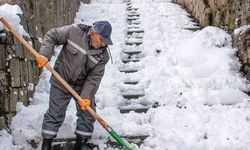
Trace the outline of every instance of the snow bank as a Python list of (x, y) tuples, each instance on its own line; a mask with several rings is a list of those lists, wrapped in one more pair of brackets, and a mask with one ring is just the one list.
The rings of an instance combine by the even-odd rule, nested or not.
[[(22, 35), (28, 36), (28, 34), (24, 29), (22, 25), (20, 24), (21, 20), (19, 16), (20, 15), (24, 14), (23, 13), (19, 6), (17, 5), (16, 5), (5, 4), (0, 6), (0, 17), (2, 17), (8, 21), (13, 27), (14, 29)], [(0, 25), (0, 29), (3, 29), (3, 25), (1, 23)]]
[(18, 150), (22, 148), (20, 146), (16, 146), (13, 144), (13, 140), (12, 136), (8, 133), (7, 132), (6, 130), (1, 130), (0, 133), (0, 149), (3, 150)]

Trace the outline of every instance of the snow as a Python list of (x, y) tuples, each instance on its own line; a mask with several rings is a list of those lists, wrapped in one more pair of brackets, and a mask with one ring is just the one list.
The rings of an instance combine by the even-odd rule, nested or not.
[(245, 25), (241, 27), (234, 30), (234, 34), (237, 35), (241, 33), (243, 33), (250, 29), (250, 25)]
[[(239, 71), (240, 64), (235, 56), (236, 49), (232, 48), (232, 40), (229, 34), (218, 28), (210, 26), (195, 32), (186, 29), (189, 28), (198, 28), (183, 9), (169, 0), (132, 0), (133, 7), (138, 7), (141, 19), (140, 30), (144, 30), (143, 37), (143, 44), (137, 47), (125, 45), (126, 33), (128, 28), (126, 6), (121, 0), (92, 0), (90, 4), (82, 4), (76, 15), (75, 23), (91, 24), (99, 20), (109, 20), (113, 27), (112, 39), (114, 44), (110, 48), (115, 64), (108, 63), (99, 89), (96, 98), (98, 114), (116, 131), (120, 134), (130, 135), (145, 134), (150, 135), (139, 148), (143, 150), (160, 150), (164, 149), (179, 150), (185, 150), (190, 149), (194, 150), (239, 149), (249, 149), (250, 140), (250, 98), (242, 91), (249, 88), (249, 84)], [(0, 142), (4, 139), (6, 144), (0, 144), (0, 148), (6, 146), (17, 148), (31, 149), (29, 142), (41, 143), (41, 128), (43, 116), (48, 107), (50, 85), (48, 80), (51, 74), (45, 68), (38, 83), (34, 88), (35, 92), (30, 101), (31, 105), (26, 107), (18, 102), (17, 109), (18, 113), (12, 120), (11, 128), (12, 132), (12, 137), (5, 131), (1, 131)], [(67, 110), (66, 119), (59, 132), (58, 137), (74, 137), (74, 131), (76, 119), (74, 101), (72, 100)], [(128, 105), (139, 108), (156, 103), (160, 104), (158, 108), (150, 108), (147, 113), (138, 114), (134, 112), (126, 114), (120, 114), (118, 108)], [(96, 122), (92, 141), (98, 143), (100, 147), (104, 147), (104, 139), (108, 137), (107, 132)], [(143, 56), (139, 62), (122, 63), (121, 59), (126, 59), (127, 55), (120, 52), (125, 51), (130, 52), (135, 50), (143, 52), (136, 57)], [(122, 93), (132, 94), (138, 92), (146, 96), (126, 103), (122, 97)], [(132, 74), (122, 74), (119, 70), (129, 69), (141, 69), (137, 72)], [(136, 86), (121, 84), (125, 81), (140, 81)], [(59, 46), (50, 63), (53, 65), (60, 50)], [(13, 142), (18, 146), (13, 146)]]
[(17, 146), (13, 145), (13, 139), (11, 135), (9, 134), (8, 133), (6, 130), (2, 130), (1, 132), (0, 130), (0, 149), (3, 150), (17, 150), (21, 149), (21, 146)]
[[(17, 5), (16, 5), (5, 4), (0, 6), (0, 17), (2, 17), (8, 21), (10, 25), (12, 25), (15, 30), (20, 34), (23, 35), (28, 36), (28, 34), (24, 29), (22, 25), (20, 24), (21, 20), (19, 16), (17, 15), (22, 15), (23, 13), (20, 7)], [(4, 28), (3, 24), (0, 23), (0, 30)]]

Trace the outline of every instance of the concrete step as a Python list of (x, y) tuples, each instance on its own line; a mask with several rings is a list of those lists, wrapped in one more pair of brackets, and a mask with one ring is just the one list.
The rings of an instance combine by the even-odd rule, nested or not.
[(125, 108), (121, 107), (119, 107), (120, 113), (125, 114), (123, 113), (128, 113), (132, 111), (138, 113), (145, 113), (151, 108), (149, 107), (145, 107), (147, 106), (139, 108), (134, 108), (132, 107), (130, 108), (126, 106)]
[[(52, 145), (52, 150), (74, 150), (75, 140), (75, 138), (62, 138), (60, 139), (54, 139)], [(140, 146), (147, 137), (149, 137), (149, 135), (132, 135), (130, 136), (120, 136), (123, 138), (129, 142), (129, 143), (133, 143), (139, 146)], [(120, 145), (114, 140), (110, 138), (108, 138), (105, 143), (107, 145), (105, 149), (115, 148), (116, 149), (123, 149), (121, 145)], [(88, 143), (88, 144), (91, 149), (91, 150), (95, 149), (96, 150), (101, 150), (98, 146), (97, 144)]]
[(128, 25), (128, 27), (126, 28), (131, 29), (135, 29), (136, 28), (137, 29), (141, 27), (140, 25)]
[(122, 51), (125, 53), (129, 55), (141, 54), (143, 52), (141, 51)]
[(159, 103), (157, 102), (156, 101), (153, 105), (151, 104), (145, 104), (147, 105), (142, 104), (144, 105), (140, 104), (128, 103), (123, 106), (119, 106), (120, 113), (124, 114), (126, 113), (133, 112), (131, 111), (138, 113), (147, 113), (147, 111), (151, 108), (155, 108), (159, 107)]
[(144, 33), (144, 30), (140, 28), (139, 29), (137, 28), (131, 28), (127, 30), (127, 34), (140, 33)]
[(137, 10), (140, 9), (135, 7), (130, 7), (126, 9), (128, 10), (126, 11), (130, 11)]
[(132, 55), (129, 55), (125, 53), (123, 53), (124, 57), (121, 58), (124, 59), (134, 59), (132, 58), (137, 59), (141, 59), (142, 57), (142, 55), (141, 54), (137, 54), (136, 56), (136, 54)]
[(144, 42), (135, 41), (133, 42), (127, 42), (124, 44), (129, 45), (136, 45), (137, 46), (142, 44)]
[(129, 15), (133, 15), (140, 16), (140, 13), (136, 11), (130, 11), (126, 14), (129, 16)]
[(131, 3), (131, 0), (123, 0), (124, 3)]
[(128, 22), (129, 25), (138, 25), (142, 22)]
[(127, 23), (131, 25), (132, 24), (139, 25), (141, 23), (140, 19), (136, 19), (138, 20), (130, 20), (126, 21), (129, 22)]
[(130, 28), (126, 31), (129, 32), (143, 32), (145, 31), (141, 28)]
[(138, 62), (142, 59), (138, 58), (131, 58), (127, 59), (122, 59), (123, 64), (124, 63), (133, 62)]
[(136, 38), (130, 37), (132, 38), (126, 38), (125, 41), (127, 43), (143, 43), (143, 39), (141, 38)]
[(132, 14), (133, 13), (134, 14), (139, 13), (137, 10), (131, 9), (126, 11), (128, 12), (126, 13)]
[(124, 84), (133, 85), (135, 85), (139, 83), (139, 81), (124, 81)]
[(132, 20), (136, 20), (140, 19), (140, 17), (134, 16), (130, 17), (127, 17), (128, 22), (129, 21)]
[(131, 33), (127, 33), (127, 38), (138, 38), (142, 39), (144, 35), (144, 33), (143, 32), (139, 33), (133, 32), (129, 32)]
[(145, 96), (145, 95), (141, 93), (135, 94), (123, 93), (122, 95), (124, 99), (128, 99), (129, 100), (133, 99), (137, 99), (141, 97)]
[(127, 35), (127, 39), (137, 39), (139, 41), (143, 41), (143, 35), (131, 36), (133, 35)]
[(129, 17), (140, 17), (140, 14), (136, 13), (138, 14), (134, 13), (136, 14), (133, 14), (130, 13), (126, 15)]
[(137, 69), (120, 69), (120, 72), (128, 73), (132, 73), (140, 71)]

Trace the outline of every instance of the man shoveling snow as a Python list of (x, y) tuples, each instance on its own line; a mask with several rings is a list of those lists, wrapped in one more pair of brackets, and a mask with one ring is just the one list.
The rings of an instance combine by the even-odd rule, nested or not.
[[(95, 95), (98, 89), (101, 80), (104, 74), (105, 66), (109, 59), (109, 54), (107, 50), (108, 46), (106, 45), (113, 45), (110, 37), (112, 30), (110, 23), (106, 21), (98, 21), (93, 24), (93, 26), (89, 26), (82, 24), (78, 24), (68, 25), (61, 28), (56, 28), (49, 30), (45, 36), (38, 57), (37, 55), (36, 59), (40, 67), (44, 66), (51, 58), (54, 52), (54, 47), (57, 45), (64, 45), (55, 63), (54, 68), (73, 89), (82, 97), (82, 101), (79, 104), (76, 99), (77, 114), (76, 131), (75, 129), (76, 139), (74, 150), (89, 149), (86, 143), (91, 138), (94, 127), (95, 118), (91, 116), (91, 114), (85, 109), (89, 106), (95, 111)], [(69, 91), (65, 89), (63, 85), (53, 76), (51, 76), (50, 83), (51, 83), (49, 107), (46, 113), (45, 112), (42, 128), (42, 135), (43, 139), (42, 146), (42, 150), (50, 150), (52, 141), (57, 135), (58, 131), (64, 120), (67, 107), (70, 101), (73, 96)]]

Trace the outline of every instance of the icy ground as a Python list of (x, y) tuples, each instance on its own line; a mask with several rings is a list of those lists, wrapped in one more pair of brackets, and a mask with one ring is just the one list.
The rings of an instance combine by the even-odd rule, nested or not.
[[(130, 63), (128, 67), (136, 67), (141, 69), (133, 79), (118, 71), (124, 66), (121, 60), (121, 51), (128, 48), (125, 44), (126, 26), (126, 5), (120, 0), (92, 0), (90, 4), (82, 4), (75, 18), (76, 23), (82, 22), (89, 25), (98, 20), (109, 20), (113, 27), (112, 38), (114, 45), (110, 47), (115, 64), (108, 63), (104, 77), (97, 95), (97, 111), (119, 134), (128, 135), (146, 134), (150, 135), (141, 146), (141, 150), (214, 150), (248, 150), (250, 143), (250, 98), (241, 91), (248, 89), (249, 85), (239, 71), (240, 65), (235, 55), (236, 49), (232, 48), (231, 36), (217, 27), (207, 27), (199, 31), (193, 32), (186, 29), (196, 26), (187, 13), (179, 6), (168, 0), (132, 0), (133, 5), (139, 8), (141, 15), (141, 28), (145, 31), (142, 46), (138, 48), (143, 50), (144, 58), (138, 63)], [(35, 89), (34, 97), (30, 100), (31, 105), (27, 107), (18, 102), (17, 108), (18, 112), (12, 121), (11, 128), (12, 132), (11, 136), (4, 130), (0, 132), (0, 149), (10, 150), (31, 149), (29, 142), (33, 140), (38, 143), (42, 140), (40, 134), (43, 115), (48, 107), (50, 85), (48, 81), (50, 74), (45, 68)], [(160, 106), (154, 109), (150, 109), (146, 114), (139, 114), (132, 112), (128, 114), (120, 114), (118, 106), (124, 104), (120, 91), (128, 87), (124, 87), (119, 84), (125, 80), (136, 80), (137, 77), (141, 80), (137, 88), (130, 91), (145, 90), (144, 102), (151, 104), (158, 102)], [(75, 107), (73, 101), (68, 108), (65, 121), (59, 132), (59, 137), (73, 137), (75, 122)], [(105, 147), (99, 137), (107, 138), (107, 134), (97, 122), (92, 142), (98, 143), (101, 148)], [(52, 58), (51, 64), (55, 62), (56, 56)], [(57, 56), (61, 48), (57, 48), (56, 54)], [(157, 54), (157, 50), (162, 51)]]

